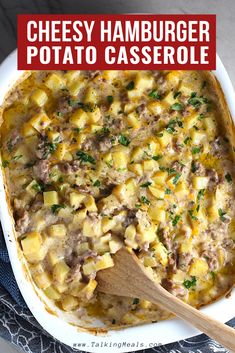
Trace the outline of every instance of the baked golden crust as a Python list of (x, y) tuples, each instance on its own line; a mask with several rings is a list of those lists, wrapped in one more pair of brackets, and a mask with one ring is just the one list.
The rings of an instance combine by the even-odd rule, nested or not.
[(137, 72), (133, 71), (57, 72), (28, 72), (7, 97), (2, 108), (1, 145), (2, 164), (11, 208), (15, 221), (16, 234), (34, 281), (39, 288), (63, 310), (80, 312), (101, 317), (105, 322), (121, 325), (132, 325), (166, 318), (169, 314), (144, 300), (114, 297), (96, 293), (96, 272), (113, 265), (112, 256), (121, 246), (131, 247), (153, 277), (170, 291), (195, 306), (205, 305), (225, 294), (234, 284), (234, 148), (234, 125), (219, 84), (210, 72), (188, 71)]

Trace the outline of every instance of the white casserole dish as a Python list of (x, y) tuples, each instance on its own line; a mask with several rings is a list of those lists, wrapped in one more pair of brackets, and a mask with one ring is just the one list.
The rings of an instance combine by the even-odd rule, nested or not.
[[(3, 176), (0, 169), (0, 218), (12, 266), (18, 285), (25, 300), (30, 310), (42, 327), (58, 340), (72, 347), (80, 349), (89, 352), (111, 352), (125, 352), (142, 349), (169, 343), (196, 335), (200, 332), (179, 319), (175, 319), (134, 327), (122, 329), (118, 331), (113, 330), (105, 331), (97, 334), (95, 329), (87, 330), (82, 327), (84, 323), (73, 315), (64, 313), (52, 304), (52, 302), (35, 287), (31, 280), (24, 260), (15, 239), (12, 222), (12, 218), (8, 208), (4, 187)], [(17, 70), (17, 53), (15, 50), (3, 63), (0, 67), (1, 86), (0, 93), (0, 105), (3, 103), (5, 95), (24, 72)], [(235, 314), (235, 292), (234, 290), (229, 298), (224, 298), (202, 309), (206, 313), (220, 321), (225, 322), (232, 318)], [(229, 77), (219, 57), (217, 57), (217, 68), (214, 73), (220, 83), (226, 98), (232, 116), (235, 123), (235, 94)], [(103, 324), (96, 320), (89, 324), (92, 327), (102, 327)]]

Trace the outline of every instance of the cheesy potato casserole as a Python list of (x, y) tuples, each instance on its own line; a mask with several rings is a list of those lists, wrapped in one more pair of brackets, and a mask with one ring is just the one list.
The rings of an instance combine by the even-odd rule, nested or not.
[(235, 269), (234, 172), (233, 126), (229, 119), (220, 89), (211, 73), (194, 71), (47, 71), (29, 72), (7, 97), (2, 110), (1, 139), (1, 162), (18, 240), (34, 283), (62, 310), (76, 312), (79, 317), (97, 317), (112, 325), (133, 325), (148, 321), (155, 321), (169, 316), (164, 310), (145, 300), (133, 299), (102, 294), (97, 291), (96, 272), (113, 266), (112, 256), (122, 247), (132, 248), (152, 278), (176, 296), (196, 307), (207, 304), (228, 292), (233, 285)]

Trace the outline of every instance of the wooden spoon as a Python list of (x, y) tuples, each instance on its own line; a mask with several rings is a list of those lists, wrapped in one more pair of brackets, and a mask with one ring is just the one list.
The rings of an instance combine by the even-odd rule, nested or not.
[(98, 272), (97, 274), (98, 284), (98, 291), (114, 295), (145, 299), (153, 303), (161, 305), (163, 308), (168, 310), (206, 334), (234, 353), (235, 351), (235, 330), (232, 328), (214, 319), (192, 307), (171, 294), (160, 285), (154, 282), (150, 277), (142, 264), (141, 264), (135, 253), (124, 248), (118, 251), (113, 257), (115, 266)]

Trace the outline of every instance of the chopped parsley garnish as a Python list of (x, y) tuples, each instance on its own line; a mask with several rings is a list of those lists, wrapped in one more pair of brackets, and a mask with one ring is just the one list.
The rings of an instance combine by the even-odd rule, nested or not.
[(57, 143), (49, 142), (47, 143), (45, 143), (44, 146), (43, 155), (43, 159), (47, 159), (51, 153), (52, 154), (57, 148)]
[(184, 141), (184, 143), (186, 146), (191, 139), (192, 141), (192, 138), (190, 137), (186, 137)]
[(153, 183), (151, 182), (147, 182), (142, 184), (141, 183), (140, 187), (145, 188), (151, 185)]
[(200, 199), (204, 196), (205, 190), (206, 189), (202, 189), (200, 190), (199, 191), (197, 196), (197, 200), (200, 201)]
[(193, 155), (196, 154), (200, 153), (201, 149), (200, 147), (195, 147), (192, 149), (192, 153)]
[(175, 99), (180, 96), (181, 96), (182, 93), (179, 91), (174, 94), (174, 99)]
[(166, 128), (166, 130), (169, 132), (167, 133), (173, 134), (175, 131), (175, 126), (177, 122), (175, 119), (172, 119), (168, 124)]
[(147, 95), (150, 97), (154, 99), (159, 99), (162, 97), (158, 94), (157, 90), (153, 90)]
[(196, 161), (192, 161), (191, 168), (192, 173), (195, 173), (196, 172), (198, 168), (195, 162)]
[(189, 289), (196, 286), (197, 281), (195, 276), (192, 276), (192, 280), (191, 281), (189, 280), (185, 280), (183, 283), (184, 287), (187, 289)]
[(193, 214), (193, 210), (189, 210), (188, 212), (190, 217), (191, 217), (191, 219), (196, 221), (197, 220), (199, 219)]
[(208, 103), (208, 102), (207, 98), (203, 97), (204, 96), (197, 97), (197, 93), (196, 92), (192, 92), (191, 96), (188, 101), (188, 104), (192, 105), (195, 108), (199, 108), (202, 104), (207, 103)]
[(134, 298), (132, 304), (135, 305), (139, 304), (139, 298)]
[(223, 217), (226, 215), (226, 211), (225, 213), (220, 207), (218, 210), (218, 212), (219, 216), (222, 222), (225, 222), (226, 221), (226, 217)]
[(58, 179), (59, 184), (60, 183), (63, 183), (64, 181), (64, 179), (61, 175)]
[(134, 88), (134, 81), (131, 81), (127, 84), (126, 89), (129, 90), (133, 90)]
[(177, 173), (174, 178), (172, 182), (175, 186), (178, 182), (181, 176), (181, 174), (179, 173)]
[(22, 158), (24, 156), (22, 155), (17, 155), (12, 158), (15, 162), (16, 161)]
[(130, 143), (130, 141), (128, 137), (122, 134), (121, 134), (118, 140), (120, 144), (122, 144), (124, 146), (128, 146)]
[(142, 204), (143, 203), (149, 205), (150, 205), (150, 201), (144, 196), (141, 196), (140, 200)]
[(166, 188), (165, 193), (166, 194), (171, 194), (171, 190), (168, 188)]
[(113, 103), (114, 99), (115, 98), (111, 95), (109, 95), (108, 97), (107, 95), (107, 100), (109, 104)]
[(102, 184), (101, 183), (98, 179), (93, 183), (93, 186), (98, 187)]
[(153, 160), (157, 161), (163, 157), (162, 155), (156, 155), (152, 157)]
[(210, 272), (211, 275), (213, 280), (215, 280), (216, 276), (216, 273), (213, 271)]
[(163, 137), (163, 133), (156, 133), (156, 136), (159, 137)]
[(172, 221), (172, 225), (175, 226), (176, 226), (179, 221), (181, 218), (181, 216), (180, 215), (176, 215)]
[(96, 163), (94, 158), (90, 155), (86, 153), (81, 150), (79, 151), (77, 151), (76, 154), (79, 160), (83, 161), (82, 162), (94, 164)]
[(183, 106), (181, 103), (173, 103), (175, 104), (171, 105), (171, 110), (178, 111), (182, 111), (184, 107)]
[(63, 204), (55, 204), (51, 206), (51, 210), (53, 214), (57, 214), (60, 209), (64, 209), (66, 206)]
[(32, 184), (32, 188), (37, 192), (41, 192), (45, 191), (46, 187), (46, 185), (44, 183), (40, 182), (36, 182), (33, 186)]
[(9, 166), (10, 162), (7, 160), (3, 160), (2, 163), (2, 167), (5, 168)]
[(206, 117), (202, 114), (200, 114), (197, 119), (201, 121), (202, 120)]
[(232, 177), (228, 172), (225, 176), (226, 179), (228, 183), (231, 183), (232, 181)]
[(59, 111), (55, 114), (59, 117), (61, 117), (62, 116), (62, 112)]
[(72, 129), (77, 133), (79, 133), (81, 130), (81, 128), (77, 128), (79, 127)]

